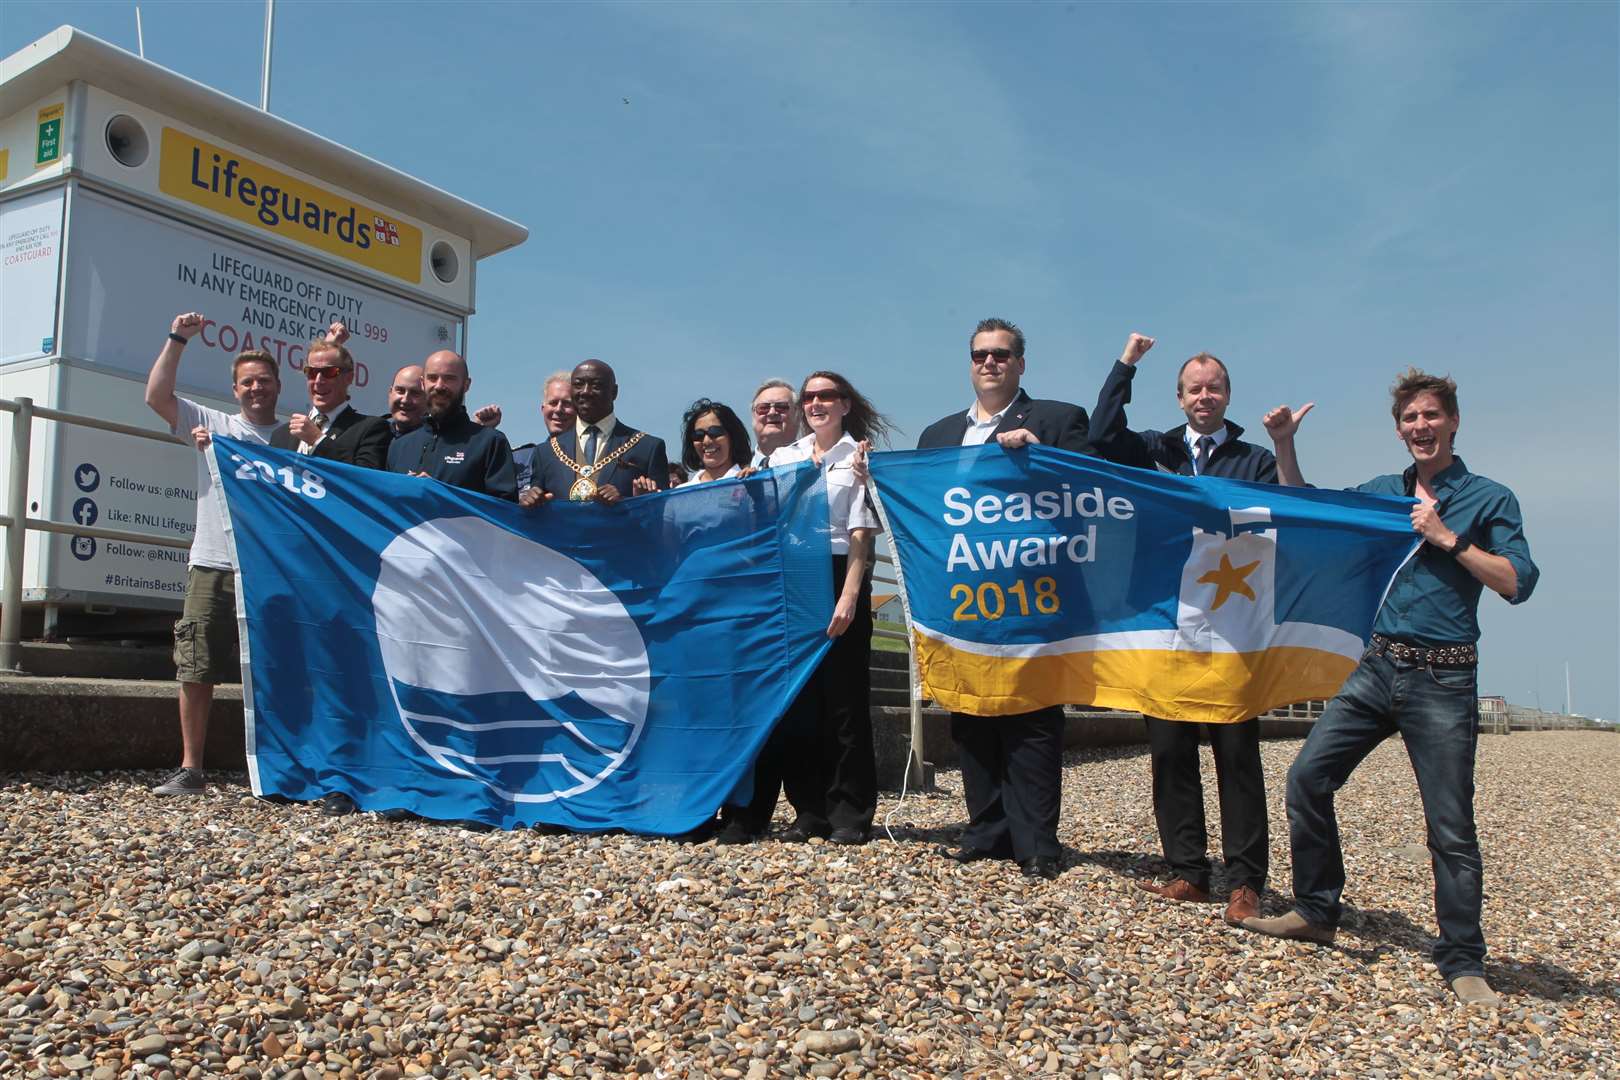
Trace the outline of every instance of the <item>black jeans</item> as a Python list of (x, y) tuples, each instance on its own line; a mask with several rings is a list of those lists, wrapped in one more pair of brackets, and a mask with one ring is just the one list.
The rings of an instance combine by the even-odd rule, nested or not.
[[(755, 762), (753, 796), (747, 808), (723, 807), (722, 819), (739, 822), (752, 833), (763, 833), (768, 827), (781, 789), (795, 809), (797, 824), (808, 833), (824, 835), (837, 827), (869, 831), (876, 813), (877, 785), (870, 703), (870, 646), (873, 629), (869, 580), (863, 584), (851, 625), (833, 644), (773, 732)], [(848, 557), (833, 556), (833, 585), (835, 598), (842, 592)]]
[(962, 845), (1023, 861), (1035, 856), (1058, 858), (1062, 853), (1057, 834), (1061, 803), (1063, 716), (1062, 707), (1050, 707), (1033, 712), (1008, 716), (982, 717), (953, 712), (950, 730), (960, 749), (961, 771), (969, 824), (962, 837)]
[(1214, 753), (1221, 819), (1222, 849), (1227, 871), (1227, 890), (1245, 886), (1263, 892), (1267, 875), (1269, 835), (1264, 782), (1260, 755), (1258, 718), (1231, 724), (1188, 723), (1145, 717), (1151, 752), (1154, 812), (1164, 853), (1174, 875), (1206, 891), (1211, 886), (1211, 865), (1207, 854), (1208, 838), (1199, 757), (1200, 736), (1207, 733)]
[(1404, 740), (1423, 802), (1435, 885), (1435, 907), (1440, 936), (1433, 958), (1444, 979), (1483, 974), (1486, 946), (1482, 931), (1482, 862), (1473, 815), (1474, 773), (1478, 723), (1475, 668), (1420, 667), (1368, 652), (1313, 728), (1288, 776), (1287, 794), (1296, 911), (1311, 923), (1330, 927), (1339, 924), (1345, 875), (1333, 798), (1355, 767), (1386, 737), (1398, 732)]

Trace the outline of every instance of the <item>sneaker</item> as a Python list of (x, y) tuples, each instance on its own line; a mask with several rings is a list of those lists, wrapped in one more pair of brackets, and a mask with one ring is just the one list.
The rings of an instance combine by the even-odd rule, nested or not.
[(152, 788), (152, 793), (161, 796), (200, 795), (207, 793), (203, 770), (183, 767), (172, 774), (162, 784)]

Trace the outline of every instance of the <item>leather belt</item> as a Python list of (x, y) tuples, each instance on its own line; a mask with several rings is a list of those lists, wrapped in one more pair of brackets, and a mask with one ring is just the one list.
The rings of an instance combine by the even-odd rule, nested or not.
[(1395, 661), (1423, 666), (1466, 667), (1476, 666), (1478, 662), (1477, 646), (1470, 644), (1451, 645), (1424, 648), (1397, 641), (1375, 633), (1371, 638), (1368, 649), (1373, 655), (1386, 655)]

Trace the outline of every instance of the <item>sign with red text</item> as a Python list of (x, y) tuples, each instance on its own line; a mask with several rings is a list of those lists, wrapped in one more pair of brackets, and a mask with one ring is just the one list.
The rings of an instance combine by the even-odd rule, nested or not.
[(60, 187), (30, 194), (0, 204), (0, 363), (46, 356), (53, 350), (60, 262), (64, 190)]
[(376, 413), (384, 409), (389, 376), (399, 367), (420, 362), (433, 350), (458, 348), (463, 329), (460, 317), (294, 261), (82, 190), (76, 191), (71, 209), (77, 241), (69, 249), (61, 355), (145, 377), (176, 313), (199, 311), (207, 318), (202, 333), (186, 350), (180, 374), (181, 387), (230, 400), (230, 359), (245, 349), (262, 349), (277, 359), (283, 383), (281, 413), (299, 410), (304, 400), (301, 372), (306, 345), (335, 320), (342, 320), (352, 332), (348, 346), (358, 365), (351, 396), (362, 411)]

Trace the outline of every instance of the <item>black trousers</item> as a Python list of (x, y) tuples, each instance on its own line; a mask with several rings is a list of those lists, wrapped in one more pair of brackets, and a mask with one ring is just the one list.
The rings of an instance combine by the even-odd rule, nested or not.
[(953, 712), (950, 730), (960, 749), (961, 771), (969, 824), (962, 837), (962, 845), (1022, 861), (1037, 856), (1059, 857), (1062, 853), (1057, 834), (1061, 802), (1062, 741), (1064, 722), (1062, 707), (1053, 707), (1011, 716), (983, 717)]
[[(838, 827), (869, 831), (876, 811), (877, 786), (870, 704), (870, 651), (873, 626), (869, 580), (863, 586), (850, 627), (834, 643), (771, 735), (754, 764), (754, 794), (747, 808), (723, 807), (722, 820), (740, 822), (752, 833), (763, 833), (768, 827), (781, 789), (796, 812), (796, 823), (809, 834), (823, 835)], [(847, 568), (847, 556), (833, 556), (833, 585), (835, 598), (841, 593)]]
[(1213, 750), (1217, 773), (1223, 855), (1226, 863), (1228, 890), (1246, 886), (1262, 893), (1268, 872), (1268, 822), (1259, 745), (1259, 718), (1231, 724), (1198, 724), (1145, 717), (1151, 752), (1154, 812), (1164, 853), (1173, 875), (1207, 891), (1211, 884), (1211, 865), (1207, 855), (1208, 840), (1199, 759), (1200, 735), (1207, 735)]

